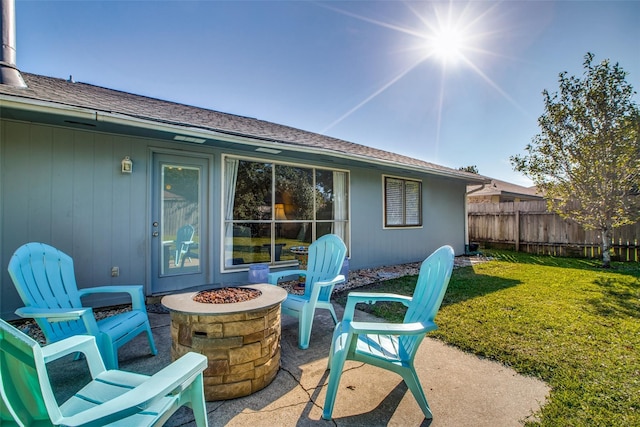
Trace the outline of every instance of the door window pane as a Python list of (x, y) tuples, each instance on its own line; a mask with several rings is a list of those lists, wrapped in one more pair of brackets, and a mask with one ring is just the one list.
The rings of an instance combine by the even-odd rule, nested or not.
[(200, 169), (196, 167), (190, 167), (167, 164), (163, 164), (162, 169), (162, 183), (161, 202), (162, 232), (161, 275), (183, 274), (196, 272), (200, 271), (199, 253), (200, 227)]

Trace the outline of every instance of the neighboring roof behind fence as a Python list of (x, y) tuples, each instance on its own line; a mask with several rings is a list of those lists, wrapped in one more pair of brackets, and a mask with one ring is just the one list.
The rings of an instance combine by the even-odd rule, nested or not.
[(518, 198), (522, 200), (544, 200), (543, 196), (535, 186), (530, 187), (526, 187), (495, 179), (491, 179), (491, 183), (486, 185), (482, 188), (478, 185), (468, 185), (468, 191), (470, 200), (474, 198), (481, 198), (491, 196), (500, 196), (501, 200), (503, 198), (509, 199)]

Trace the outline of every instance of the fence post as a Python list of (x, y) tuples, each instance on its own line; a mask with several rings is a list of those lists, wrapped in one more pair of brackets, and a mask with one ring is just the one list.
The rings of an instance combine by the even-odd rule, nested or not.
[(515, 251), (519, 253), (520, 247), (520, 211), (518, 207), (515, 212)]

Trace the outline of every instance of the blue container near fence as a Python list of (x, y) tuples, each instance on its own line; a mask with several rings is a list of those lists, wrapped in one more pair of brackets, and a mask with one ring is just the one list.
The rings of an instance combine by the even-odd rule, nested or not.
[(348, 280), (349, 268), (349, 259), (345, 258), (340, 272), (341, 275), (344, 275), (345, 279)]
[(248, 279), (249, 283), (267, 283), (269, 271), (269, 264), (252, 264), (249, 268), (248, 275)]

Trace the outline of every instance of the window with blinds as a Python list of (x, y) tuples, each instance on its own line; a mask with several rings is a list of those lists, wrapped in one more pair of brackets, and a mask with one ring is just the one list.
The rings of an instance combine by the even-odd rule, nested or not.
[(422, 225), (421, 198), (421, 182), (417, 181), (393, 177), (384, 177), (385, 213), (384, 211), (385, 227), (413, 227)]

